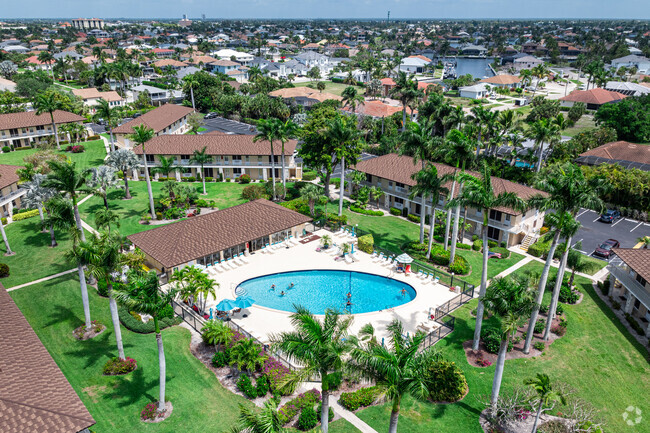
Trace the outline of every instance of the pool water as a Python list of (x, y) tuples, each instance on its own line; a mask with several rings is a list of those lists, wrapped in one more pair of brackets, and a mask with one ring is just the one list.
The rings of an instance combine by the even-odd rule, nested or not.
[[(329, 308), (354, 314), (383, 310), (408, 303), (415, 298), (416, 292), (410, 285), (390, 278), (359, 272), (331, 270), (309, 270), (279, 273), (258, 277), (244, 281), (238, 287), (238, 292), (245, 290), (249, 296), (255, 300), (256, 305), (289, 312), (295, 312), (294, 305), (301, 305), (314, 314), (323, 314)], [(349, 306), (347, 295), (351, 294)]]

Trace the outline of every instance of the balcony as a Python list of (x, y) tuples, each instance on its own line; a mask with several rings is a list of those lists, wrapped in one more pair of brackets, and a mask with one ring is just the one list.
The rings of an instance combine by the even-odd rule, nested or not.
[(20, 188), (15, 191), (13, 191), (10, 193), (6, 195), (0, 195), (0, 205), (3, 205), (17, 198), (22, 196), (26, 193), (26, 189), (25, 189)]
[(632, 295), (640, 301), (646, 308), (650, 308), (650, 292), (642, 285), (632, 277), (626, 269), (610, 263), (607, 268), (612, 275), (628, 290), (632, 293)]

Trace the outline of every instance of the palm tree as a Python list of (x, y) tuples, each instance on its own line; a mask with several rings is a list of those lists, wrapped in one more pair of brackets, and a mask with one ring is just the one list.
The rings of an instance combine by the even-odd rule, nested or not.
[(131, 287), (113, 290), (113, 295), (117, 301), (133, 311), (151, 315), (154, 322), (154, 330), (158, 347), (159, 365), (159, 392), (158, 411), (162, 412), (165, 408), (166, 363), (162, 338), (159, 323), (159, 317), (163, 310), (167, 308), (176, 295), (175, 290), (171, 289), (165, 292), (160, 289), (160, 283), (155, 271), (151, 271), (144, 275), (136, 275), (131, 282)]
[[(71, 231), (75, 225), (74, 220), (74, 214), (72, 201), (57, 194), (45, 203), (46, 217), (43, 223), (44, 227), (49, 227), (52, 248), (58, 246), (55, 236), (54, 230), (57, 229), (67, 231)], [(75, 238), (73, 235), (73, 241)]]
[(238, 421), (238, 425), (233, 428), (231, 432), (238, 433), (285, 433), (287, 430), (283, 428), (283, 423), (279, 416), (277, 409), (277, 404), (272, 398), (265, 402), (263, 409), (258, 411), (239, 404), (240, 412)]
[(349, 165), (355, 164), (360, 152), (358, 142), (360, 133), (350, 120), (341, 116), (337, 116), (334, 120), (329, 121), (324, 132), (328, 142), (332, 143), (332, 146), (335, 150), (336, 156), (341, 166), (340, 179), (339, 202), (339, 210), (338, 215), (342, 216), (345, 175), (345, 162), (347, 156)]
[(348, 336), (348, 331), (353, 319), (350, 315), (344, 318), (338, 312), (328, 309), (322, 322), (302, 306), (295, 306), (296, 312), (291, 315), (291, 322), (294, 330), (290, 332), (285, 332), (273, 337), (273, 345), (304, 367), (300, 370), (296, 370), (288, 377), (284, 386), (290, 388), (314, 374), (318, 374), (321, 380), (322, 398), (321, 421), (321, 428), (324, 433), (328, 431), (329, 400), (331, 376), (340, 372), (343, 367), (345, 358), (353, 347), (353, 339)]
[(322, 188), (315, 184), (311, 183), (303, 187), (300, 191), (301, 198), (307, 200), (312, 218), (315, 217), (315, 204), (320, 198), (323, 194)]
[(531, 82), (532, 84), (532, 79), (533, 75), (531, 70), (529, 69), (523, 69), (519, 72), (519, 76), (524, 87), (530, 86)]
[(506, 353), (511, 339), (519, 327), (533, 308), (534, 302), (534, 291), (528, 287), (528, 282), (526, 278), (518, 279), (507, 278), (495, 278), (490, 285), (482, 299), (485, 306), (493, 315), (500, 319), (501, 325), (501, 341), (497, 357), (491, 395), (491, 404), (494, 411), (498, 399), (504, 370)]
[(206, 321), (204, 325), (201, 329), (202, 337), (206, 343), (218, 346), (224, 345), (231, 341), (234, 334), (234, 331), (222, 321), (213, 319)]
[[(416, 181), (416, 185), (412, 186), (410, 198), (420, 195), (425, 203), (427, 197), (431, 197), (430, 223), (428, 245), (426, 257), (428, 260), (431, 254), (435, 225), (435, 206), (441, 194), (446, 194), (450, 191), (444, 186), (453, 176), (450, 175), (438, 177), (438, 172), (436, 166), (429, 163), (426, 168), (417, 172), (412, 175), (412, 179)], [(425, 215), (424, 204), (422, 206), (422, 215)]]
[[(34, 174), (31, 180), (23, 183), (19, 187), (26, 190), (25, 194), (21, 199), (21, 203), (28, 208), (38, 208), (40, 218), (43, 225), (44, 219), (43, 207), (45, 203), (57, 194), (56, 190), (42, 186), (47, 176), (40, 174)], [(45, 230), (45, 226), (43, 226), (43, 230)]]
[(379, 208), (379, 200), (385, 195), (384, 191), (380, 188), (376, 186), (374, 186), (370, 188), (370, 196), (376, 203), (377, 208)]
[(4, 224), (0, 221), (0, 235), (2, 236), (6, 249), (5, 257), (6, 256), (11, 256), (15, 254), (16, 253), (11, 250), (10, 245), (4, 228)]
[(114, 138), (112, 130), (114, 125), (118, 120), (118, 112), (115, 107), (111, 107), (109, 103), (105, 99), (101, 98), (98, 101), (98, 105), (94, 108), (96, 109), (95, 118), (98, 119), (100, 118), (105, 120), (109, 131), (110, 137), (111, 152), (114, 152), (115, 150)]
[[(76, 225), (76, 230), (73, 230), (73, 249), (78, 237), (82, 242), (86, 240), (78, 208), (78, 192), (86, 190), (87, 172), (83, 171), (76, 171), (76, 162), (70, 162), (48, 161), (50, 172), (42, 183), (44, 187), (53, 189), (70, 198), (72, 205), (73, 215), (63, 214), (68, 217), (73, 217)], [(78, 261), (77, 266), (80, 283), (83, 304), (85, 316), (85, 325), (87, 330), (91, 328), (89, 302), (84, 267), (82, 263)]]
[(114, 274), (118, 273), (122, 264), (120, 251), (121, 243), (119, 239), (119, 234), (115, 235), (108, 232), (103, 232), (99, 235), (93, 234), (90, 240), (81, 242), (66, 255), (71, 260), (85, 264), (90, 274), (98, 280), (102, 280), (106, 283), (109, 300), (109, 307), (113, 324), (118, 352), (118, 357), (123, 360), (125, 359), (124, 349), (122, 340), (120, 324), (116, 302), (113, 296), (113, 282)]
[(169, 178), (169, 173), (177, 170), (175, 163), (175, 156), (166, 157), (163, 155), (159, 155), (159, 165), (151, 169), (151, 173), (155, 175), (156, 174), (162, 174), (165, 178)]
[(353, 113), (356, 112), (357, 105), (365, 105), (365, 101), (362, 95), (358, 94), (356, 88), (352, 86), (348, 86), (342, 91), (341, 95), (342, 97), (343, 107), (349, 107)]
[[(399, 151), (400, 155), (409, 155), (413, 157), (414, 164), (421, 163), (421, 170), (425, 170), (426, 163), (431, 160), (439, 143), (437, 139), (433, 137), (433, 124), (426, 118), (422, 118), (419, 123), (413, 122), (409, 123), (404, 141)], [(420, 243), (424, 243), (424, 230), (426, 209), (425, 202), (425, 196), (422, 196), (420, 202)]]
[(283, 199), (286, 198), (286, 190), (285, 149), (285, 145), (291, 138), (295, 137), (299, 129), (298, 125), (289, 119), (284, 122), (279, 123), (277, 133), (277, 138), (281, 143), (281, 152), (282, 174), (281, 176), (283, 185)]
[(184, 84), (184, 87), (189, 89), (191, 98), (192, 107), (195, 111), (196, 110), (193, 90), (194, 87), (199, 85), (199, 83), (194, 74), (190, 74), (192, 75), (186, 75), (182, 80)]
[(473, 350), (478, 350), (484, 309), (483, 298), (487, 290), (488, 256), (489, 252), (488, 239), (488, 220), (490, 208), (506, 207), (518, 210), (524, 210), (527, 204), (513, 192), (503, 192), (497, 195), (494, 190), (488, 165), (484, 162), (482, 168), (481, 178), (477, 178), (467, 173), (460, 173), (457, 180), (465, 186), (457, 197), (451, 200), (447, 205), (450, 207), (459, 205), (480, 210), (483, 217), (482, 232), (483, 263), (480, 286), (473, 345)]
[(44, 113), (49, 113), (53, 129), (58, 150), (61, 150), (57, 127), (56, 123), (53, 116), (54, 112), (63, 108), (63, 104), (56, 93), (52, 91), (46, 91), (38, 94), (33, 102), (33, 106), (36, 110), (36, 114), (40, 115)]
[(52, 78), (53, 83), (55, 79), (54, 74), (54, 69), (52, 66), (55, 60), (51, 52), (46, 50), (42, 51), (38, 55), (37, 59), (42, 63), (48, 64), (50, 66)]
[(549, 145), (555, 144), (560, 139), (560, 130), (556, 123), (549, 119), (545, 118), (542, 118), (531, 124), (526, 134), (530, 138), (535, 141), (535, 146), (538, 150), (538, 158), (536, 172), (540, 171), (543, 160), (544, 150), (544, 144), (549, 142)]
[(543, 408), (545, 407), (553, 406), (557, 402), (561, 402), (561, 404), (566, 405), (566, 399), (562, 392), (553, 389), (549, 376), (545, 374), (537, 373), (536, 378), (525, 379), (524, 384), (532, 387), (535, 391), (539, 399), (539, 403), (537, 409), (533, 426), (532, 433), (536, 433), (539, 421)]
[(204, 165), (208, 163), (212, 162), (213, 158), (211, 155), (207, 154), (207, 146), (204, 146), (201, 151), (197, 150), (194, 150), (193, 154), (189, 161), (191, 165), (192, 164), (200, 165), (200, 175), (202, 182), (203, 191), (203, 195), (207, 195), (205, 183), (205, 178)]
[(138, 158), (133, 151), (126, 149), (117, 149), (117, 150), (109, 154), (106, 160), (106, 164), (120, 171), (122, 171), (125, 185), (125, 199), (131, 199), (131, 196), (128, 184), (129, 171), (133, 170), (138, 168), (140, 163)]
[[(386, 327), (389, 333), (388, 344), (385, 346), (376, 342), (375, 338), (370, 338), (368, 343), (358, 346), (351, 354), (351, 364), (350, 368), (360, 372), (362, 376), (374, 382), (392, 404), (390, 419), (389, 433), (396, 433), (402, 399), (408, 395), (420, 400), (426, 400), (429, 394), (424, 373), (433, 360), (439, 355), (431, 349), (420, 351), (420, 347), (427, 335), (419, 331), (412, 337), (405, 336), (401, 321), (396, 319)], [(373, 331), (372, 326), (368, 324), (364, 328), (365, 335), (371, 335)]]
[(149, 171), (147, 164), (147, 159), (145, 145), (154, 135), (154, 130), (143, 124), (133, 127), (134, 133), (129, 136), (129, 138), (142, 147), (144, 170), (148, 193), (151, 216), (153, 220), (157, 220), (154, 205), (153, 196)]
[(418, 90), (417, 83), (413, 80), (404, 72), (400, 70), (395, 80), (396, 85), (391, 92), (391, 96), (397, 97), (401, 102), (403, 107), (402, 112), (402, 133), (406, 128), (406, 107), (422, 95), (422, 92)]
[(257, 125), (258, 134), (253, 138), (254, 142), (263, 141), (268, 141), (271, 147), (271, 165), (272, 181), (273, 201), (277, 200), (275, 182), (276, 184), (275, 171), (275, 155), (273, 143), (274, 140), (278, 139), (281, 122), (278, 118), (271, 118), (269, 119), (262, 119), (258, 120)]
[(99, 210), (95, 214), (95, 224), (99, 230), (106, 228), (110, 234), (110, 227), (112, 223), (119, 228), (120, 224), (121, 216), (109, 209), (104, 208)]
[(105, 165), (101, 165), (101, 166), (89, 169), (90, 176), (87, 182), (87, 184), (93, 194), (103, 199), (105, 209), (108, 209), (107, 193), (109, 189), (117, 187), (119, 181), (116, 175), (116, 169), (113, 167)]
[(532, 97), (534, 98), (536, 92), (541, 80), (546, 77), (550, 74), (550, 70), (548, 68), (546, 64), (540, 64), (534, 67), (533, 67), (531, 71), (532, 75), (536, 77), (537, 78), (536, 85), (534, 89)]
[(648, 249), (649, 246), (650, 248), (650, 236), (646, 236), (648, 235), (644, 236), (643, 236), (637, 239), (637, 242), (641, 243), (643, 249)]

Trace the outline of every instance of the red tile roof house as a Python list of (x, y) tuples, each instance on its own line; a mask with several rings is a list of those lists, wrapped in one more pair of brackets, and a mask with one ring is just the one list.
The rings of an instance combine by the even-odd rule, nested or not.
[(10, 220), (13, 214), (13, 210), (21, 208), (21, 198), (26, 192), (26, 190), (18, 186), (19, 177), (16, 173), (17, 169), (25, 168), (21, 166), (9, 165), (0, 165), (0, 216), (7, 218)]
[(0, 340), (1, 344), (0, 361), (0, 433), (88, 433), (88, 428), (96, 423), (78, 396), (6, 290), (0, 284)]
[(611, 297), (623, 305), (623, 311), (637, 319), (643, 328), (646, 336), (650, 337), (650, 249), (641, 248), (637, 249), (616, 248), (612, 250), (616, 256), (611, 260), (607, 268), (610, 273), (611, 288)]
[(129, 137), (134, 131), (133, 127), (141, 125), (145, 125), (153, 129), (155, 136), (167, 134), (183, 134), (189, 130), (187, 122), (188, 116), (194, 112), (193, 108), (170, 104), (166, 104), (152, 110), (113, 129), (117, 146), (125, 148), (132, 148), (134, 144)]
[[(0, 114), (0, 147), (9, 146), (14, 149), (24, 147), (30, 147), (35, 144), (45, 141), (47, 137), (55, 135), (52, 125), (49, 113), (37, 115), (35, 111), (24, 112), (5, 114)], [(63, 124), (70, 123), (77, 123), (81, 124), (86, 118), (69, 112), (58, 110), (54, 112), (54, 120), (58, 127)]]
[[(370, 187), (376, 186), (382, 189), (385, 194), (381, 206), (387, 209), (392, 207), (401, 210), (403, 216), (410, 214), (420, 215), (421, 207), (421, 198), (409, 199), (410, 189), (417, 183), (410, 177), (421, 169), (421, 163), (415, 164), (412, 157), (388, 154), (357, 163), (355, 169), (366, 174), (366, 181), (362, 184)], [(503, 207), (490, 210), (489, 217), (488, 238), (504, 244), (508, 247), (521, 244), (526, 248), (538, 235), (543, 223), (544, 213), (533, 209), (522, 212)], [(530, 187), (492, 176), (492, 183), (495, 193), (508, 192), (513, 192), (525, 200), (543, 192)], [(465, 234), (470, 237), (473, 233), (480, 236), (483, 217), (480, 211), (473, 209), (468, 209), (466, 216), (468, 222), (473, 227)], [(447, 165), (435, 163), (439, 175), (453, 173), (456, 169)], [(441, 197), (435, 204), (436, 209), (444, 211), (445, 198)], [(429, 214), (432, 202), (428, 200), (426, 204), (426, 213)], [(469, 172), (478, 177), (479, 173)], [(451, 183), (447, 187), (451, 190)]]
[[(174, 157), (175, 163), (180, 169), (169, 174), (180, 181), (181, 177), (198, 177), (200, 166), (188, 163), (195, 150), (201, 150), (205, 147), (206, 153), (212, 157), (212, 161), (204, 165), (204, 177), (227, 179), (234, 179), (244, 174), (248, 174), (253, 179), (266, 180), (272, 178), (271, 167), (271, 152), (270, 143), (263, 141), (254, 142), (254, 135), (238, 135), (218, 133), (209, 133), (200, 135), (163, 135), (155, 137), (146, 144), (147, 164), (150, 169), (158, 165), (161, 156)], [(286, 179), (302, 179), (302, 165), (296, 161), (294, 154), (297, 144), (296, 140), (290, 140), (284, 145), (285, 175)], [(282, 162), (281, 158), (282, 150), (281, 142), (274, 142), (275, 170), (276, 179), (281, 179)], [(142, 166), (134, 175), (136, 179), (145, 174)], [(138, 156), (142, 155), (142, 150), (140, 146), (135, 146), (134, 151)], [(160, 175), (156, 174), (153, 178), (157, 179)]]
[(147, 266), (151, 269), (155, 269), (158, 274), (167, 274), (182, 267), (195, 264), (210, 266), (241, 253), (248, 254), (259, 250), (266, 245), (285, 240), (290, 234), (294, 238), (302, 237), (303, 230), (307, 229), (311, 218), (266, 200), (259, 199), (247, 203), (190, 218), (129, 236), (128, 239), (145, 253)]
[(587, 151), (578, 156), (576, 163), (584, 165), (617, 164), (625, 168), (635, 168), (646, 171), (650, 171), (650, 145), (632, 143), (625, 141), (611, 142)]
[(568, 95), (559, 99), (561, 107), (572, 107), (577, 102), (581, 102), (585, 104), (587, 109), (592, 110), (597, 110), (601, 105), (618, 102), (627, 96), (620, 93), (599, 88), (592, 89), (583, 91), (579, 90), (575, 90)]

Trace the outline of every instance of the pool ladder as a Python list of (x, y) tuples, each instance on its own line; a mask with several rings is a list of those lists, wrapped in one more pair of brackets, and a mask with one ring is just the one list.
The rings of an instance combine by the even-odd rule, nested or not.
[(247, 296), (248, 294), (248, 293), (245, 288), (239, 286), (235, 288), (235, 295), (239, 297), (240, 296)]

